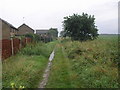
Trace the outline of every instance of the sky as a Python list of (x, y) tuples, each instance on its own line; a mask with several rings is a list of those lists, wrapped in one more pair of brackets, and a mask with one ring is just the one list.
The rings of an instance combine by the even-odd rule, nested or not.
[(96, 19), (95, 18), (95, 23), (99, 31), (99, 34), (117, 34), (118, 32), (118, 1), (120, 0), (0, 0), (0, 18), (1, 18), (8, 22), (17, 28), (18, 27), (22, 24), (24, 23), (26, 24), (35, 30), (38, 29), (48, 29), (52, 27), (53, 28), (58, 28), (58, 30), (59, 32), (63, 30), (62, 22), (65, 20), (63, 18), (67, 16), (73, 15), (73, 13), (82, 15), (81, 14), (84, 12), (90, 15), (94, 15)]

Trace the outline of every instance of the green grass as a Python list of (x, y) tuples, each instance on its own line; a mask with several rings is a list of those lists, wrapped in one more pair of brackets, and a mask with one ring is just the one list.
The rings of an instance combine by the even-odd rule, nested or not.
[[(30, 55), (28, 56), (35, 55), (41, 55), (48, 58), (51, 52), (51, 50), (48, 50), (52, 48), (49, 48), (47, 44), (42, 43), (38, 43), (36, 44), (30, 44), (25, 47), (27, 48), (23, 48), (19, 53), (25, 55)], [(50, 44), (49, 43), (49, 45), (50, 45)]]
[(49, 88), (70, 88), (71, 86), (71, 81), (69, 73), (70, 69), (68, 68), (70, 67), (68, 59), (66, 58), (65, 57), (62, 50), (62, 46), (59, 44), (58, 44), (55, 51), (55, 56), (53, 60), (53, 62), (51, 72), (50, 74), (48, 83), (46, 87)]
[(15, 83), (17, 88), (22, 85), (23, 86), (25, 86), (25, 88), (37, 88), (39, 84), (42, 79), (43, 74), (45, 69), (48, 62), (48, 58), (53, 49), (54, 46), (55, 48), (55, 43), (57, 42), (51, 42), (46, 44), (42, 43), (38, 43), (34, 45), (31, 45), (33, 44), (27, 46), (21, 50), (18, 54), (9, 58), (4, 61), (3, 62), (3, 66), (2, 64), (3, 70), (2, 74), (3, 78), (2, 76), (3, 82), (3, 87), (6, 88), (11, 88), (10, 84), (13, 83)]
[[(65, 40), (67, 39), (62, 40), (60, 45), (57, 47), (60, 47), (56, 50), (56, 54), (53, 63), (49, 80), (47, 86), (49, 88), (53, 87), (58, 88), (68, 88), (66, 87), (73, 88), (118, 88), (118, 66), (117, 66), (119, 58), (118, 57), (118, 40), (117, 36), (100, 36), (99, 38), (93, 41), (80, 42), (76, 41), (70, 41), (69, 39)], [(63, 47), (63, 53), (60, 48), (62, 45)], [(66, 55), (66, 57), (63, 56)]]
[(9, 83), (14, 83), (19, 87), (20, 85), (24, 86), (28, 88), (37, 88), (39, 84), (42, 79), (43, 73), (46, 67), (48, 60), (48, 58), (50, 54), (55, 47), (55, 44), (58, 43), (56, 46), (55, 52), (55, 56), (52, 62), (52, 65), (48, 82), (46, 86), (46, 88), (118, 88), (118, 67), (117, 65), (119, 60), (118, 55), (118, 37), (114, 35), (109, 36), (102, 36), (100, 35), (98, 39), (91, 41), (82, 42), (76, 41), (72, 41), (68, 38), (66, 39), (62, 39), (60, 42), (56, 41), (45, 44), (46, 43), (40, 43), (33, 45), (29, 45), (25, 48), (24, 48), (16, 55), (11, 57), (3, 62), (3, 87), (7, 88), (11, 87)]

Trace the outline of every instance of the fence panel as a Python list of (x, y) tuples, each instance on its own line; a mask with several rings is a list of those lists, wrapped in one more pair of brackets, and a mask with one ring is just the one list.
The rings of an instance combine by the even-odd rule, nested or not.
[(20, 49), (20, 39), (16, 38), (14, 38), (13, 41), (13, 51), (15, 55)]
[(26, 45), (26, 40), (27, 39), (23, 38), (21, 40), (21, 48), (25, 47)]
[(32, 39), (27, 37), (26, 39), (26, 43), (31, 43), (32, 41)]
[[(3, 60), (11, 56), (12, 54), (12, 48), (13, 50), (13, 54), (16, 54), (20, 49), (21, 48), (25, 47), (27, 43), (31, 43), (32, 41), (32, 39), (30, 38), (24, 38), (20, 40), (21, 39), (16, 38), (15, 37), (12, 41), (7, 39), (4, 39), (0, 41), (0, 43), (3, 43), (1, 44), (0, 45), (2, 45), (2, 49), (0, 48), (2, 51), (2, 60)], [(13, 48), (12, 46), (13, 44)]]
[(3, 41), (2, 39), (2, 59), (5, 59), (11, 56), (12, 55), (12, 51), (11, 40), (4, 39)]

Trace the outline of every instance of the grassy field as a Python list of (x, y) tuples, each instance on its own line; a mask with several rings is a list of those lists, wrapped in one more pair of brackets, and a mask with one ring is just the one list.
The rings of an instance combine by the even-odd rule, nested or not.
[(42, 78), (44, 70), (45, 70), (48, 60), (48, 58), (50, 54), (54, 48), (55, 47), (55, 43), (53, 42), (49, 42), (51, 43), (43, 44), (45, 43), (30, 44), (24, 48), (16, 55), (9, 58), (4, 61), (3, 61), (2, 80), (3, 78), (3, 88), (11, 88), (11, 83), (15, 83), (16, 87), (19, 88), (20, 86), (24, 86), (26, 88), (37, 88)]
[(61, 40), (61, 43), (59, 43), (56, 50), (56, 54), (54, 59), (53, 64), (50, 75), (48, 83), (46, 87), (49, 88), (118, 88), (118, 65), (117, 67), (118, 61), (118, 37), (114, 35), (110, 36), (100, 35), (99, 38), (93, 41), (80, 42), (76, 41), (72, 41), (68, 39)]
[(55, 56), (53, 60), (49, 78), (46, 88), (118, 88), (118, 66), (117, 66), (119, 58), (118, 57), (118, 37), (115, 35), (100, 35), (98, 39), (91, 41), (82, 42), (76, 41), (71, 41), (69, 38), (65, 39), (60, 39), (58, 43), (58, 41), (52, 42), (45, 44), (44, 43), (30, 44), (24, 48), (16, 55), (11, 57), (4, 61), (3, 62), (3, 87), (5, 88), (9, 88), (11, 83), (15, 83), (17, 87), (21, 86), (25, 86), (25, 88), (37, 88), (39, 84), (42, 79), (43, 73), (45, 69), (48, 62), (48, 59), (50, 54), (55, 47), (56, 46), (55, 52)]

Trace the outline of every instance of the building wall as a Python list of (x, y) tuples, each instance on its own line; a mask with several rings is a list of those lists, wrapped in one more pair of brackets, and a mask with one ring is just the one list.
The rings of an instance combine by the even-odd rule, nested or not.
[(15, 29), (14, 28), (10, 28), (10, 35), (13, 36), (17, 35), (18, 33), (19, 32)]
[(120, 34), (120, 0), (118, 3), (118, 34)]
[(25, 25), (23, 25), (17, 29), (20, 31), (18, 31), (18, 35), (19, 35), (31, 34), (29, 33), (34, 34), (34, 31), (30, 28)]
[[(0, 76), (1, 78), (2, 76), (2, 61), (1, 63), (2, 59), (2, 20), (0, 18), (0, 72), (1, 70)], [(1, 88), (0, 89), (2, 89), (2, 83), (0, 85)], [(1, 83), (2, 81), (2, 77), (0, 80)]]
[[(2, 40), (2, 20), (0, 18), (0, 40)], [(1, 43), (0, 42), (0, 44), (1, 44)]]
[(10, 26), (2, 21), (2, 39), (10, 39)]

